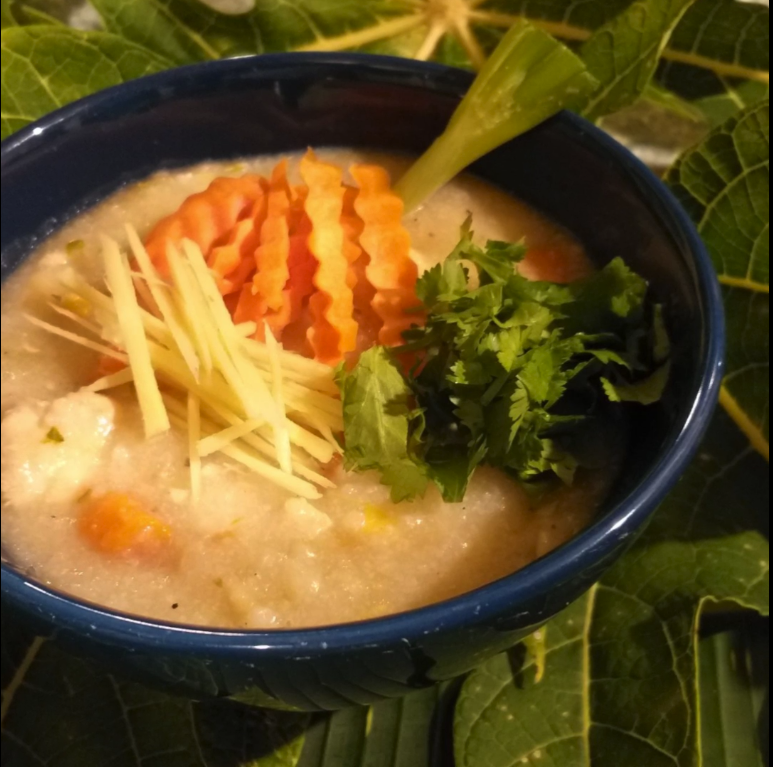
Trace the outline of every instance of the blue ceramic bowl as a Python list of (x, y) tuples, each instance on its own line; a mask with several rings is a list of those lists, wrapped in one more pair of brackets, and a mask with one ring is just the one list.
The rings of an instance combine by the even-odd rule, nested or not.
[[(675, 368), (667, 403), (638, 422), (635, 443), (620, 481), (595, 524), (568, 544), (520, 572), (467, 595), (422, 610), (368, 622), (314, 630), (240, 633), (171, 626), (123, 615), (77, 600), (42, 585), (7, 563), (2, 564), (2, 605), (19, 609), (43, 632), (77, 653), (102, 660), (114, 669), (172, 691), (196, 697), (233, 696), (259, 704), (316, 710), (370, 703), (457, 676), (515, 643), (582, 595), (624, 552), (685, 469), (698, 446), (714, 408), (722, 370), (724, 338), (722, 304), (712, 265), (691, 222), (662, 183), (626, 150), (590, 124), (570, 114), (563, 114), (478, 162), (473, 172), (534, 205), (575, 233), (601, 265), (619, 254), (649, 279), (668, 308), (676, 349)], [(73, 215), (121, 187), (160, 169), (200, 162), (333, 145), (420, 153), (438, 136), (472, 80), (469, 74), (435, 65), (357, 55), (277, 55), (212, 63), (176, 70), (109, 90), (52, 114), (2, 143), (2, 280), (21, 263), (36, 243)]]

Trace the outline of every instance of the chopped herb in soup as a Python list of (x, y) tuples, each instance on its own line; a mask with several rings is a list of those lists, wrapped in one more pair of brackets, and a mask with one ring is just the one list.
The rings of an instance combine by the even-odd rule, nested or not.
[(333, 151), (166, 171), (120, 192), (71, 222), (42, 245), (2, 290), (2, 536), (4, 550), (14, 563), (48, 585), (107, 607), (155, 619), (226, 628), (291, 628), (355, 621), (416, 609), (472, 590), (523, 568), (579, 533), (593, 518), (619, 472), (626, 451), (628, 409), (657, 403), (669, 376), (669, 346), (661, 309), (650, 300), (647, 283), (618, 259), (598, 271), (573, 237), (525, 205), (472, 178), (453, 181), (408, 217), (390, 182), (408, 166), (401, 158)]

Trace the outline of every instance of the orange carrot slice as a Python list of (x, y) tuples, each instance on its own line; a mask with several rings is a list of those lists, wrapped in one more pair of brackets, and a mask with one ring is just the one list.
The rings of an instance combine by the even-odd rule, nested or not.
[(354, 267), (364, 253), (357, 243), (364, 229), (364, 223), (357, 214), (355, 208), (356, 199), (359, 193), (357, 189), (347, 186), (344, 195), (344, 202), (341, 222), (345, 234), (344, 251), (349, 267), (347, 282), (350, 288), (354, 291), (360, 279), (360, 274)]
[(188, 197), (176, 212), (159, 222), (147, 239), (146, 247), (151, 258), (162, 273), (166, 273), (166, 252), (168, 244), (180, 244), (185, 237), (196, 243), (205, 255), (209, 255), (212, 248), (231, 232), (237, 222), (247, 215), (264, 191), (262, 180), (256, 176), (246, 176), (239, 178), (226, 177), (215, 179), (206, 190)]
[(376, 290), (372, 303), (373, 308), (383, 323), (378, 339), (382, 344), (392, 346), (402, 343), (402, 333), (417, 322), (417, 316), (405, 313), (420, 306), (416, 293), (418, 270), (410, 255), (411, 245), (410, 235), (402, 224), (404, 209), (403, 201), (391, 190), (390, 178), (386, 170), (376, 165), (357, 165), (352, 168), (352, 173), (361, 190), (354, 204), (357, 213), (365, 224), (359, 241), (371, 260), (366, 271), (368, 281)]
[(251, 282), (244, 285), (241, 289), (239, 300), (233, 315), (234, 323), (238, 325), (250, 322), (258, 322), (259, 327), (263, 312), (263, 306), (261, 297), (254, 290), (254, 284)]
[(128, 554), (153, 554), (170, 544), (172, 534), (171, 529), (160, 520), (146, 511), (137, 500), (127, 495), (119, 493), (109, 493), (88, 502), (81, 514), (78, 524), (79, 532), (92, 548), (102, 553), (111, 555)]
[(568, 284), (591, 276), (594, 270), (591, 262), (580, 248), (556, 247), (558, 248), (529, 248), (525, 257), (519, 266), (519, 273), (528, 279), (546, 281), (564, 284)]
[(346, 253), (346, 236), (341, 221), (345, 193), (342, 170), (334, 165), (319, 161), (310, 149), (301, 162), (301, 174), (309, 189), (305, 209), (312, 225), (312, 232), (309, 238), (309, 248), (318, 263), (314, 284), (318, 291), (309, 301), (314, 324), (309, 331), (309, 340), (317, 359), (328, 364), (338, 364), (347, 353), (356, 349), (358, 328), (353, 316), (354, 304), (353, 294), (348, 282), (349, 263)]
[(257, 271), (254, 281), (257, 291), (261, 296), (267, 309), (278, 313), (285, 310), (285, 287), (290, 277), (288, 261), (290, 253), (290, 238), (288, 217), (290, 210), (290, 189), (287, 178), (287, 160), (283, 160), (275, 168), (272, 175), (269, 195), (267, 216), (262, 228), (261, 243), (256, 253)]
[(112, 375), (126, 369), (127, 365), (119, 360), (106, 354), (100, 356), (98, 360), (95, 380)]
[(259, 233), (255, 226), (254, 219), (250, 217), (237, 223), (229, 235), (227, 244), (214, 248), (208, 258), (208, 263), (215, 275), (221, 294), (225, 296), (238, 291), (256, 269), (253, 255), (259, 243)]

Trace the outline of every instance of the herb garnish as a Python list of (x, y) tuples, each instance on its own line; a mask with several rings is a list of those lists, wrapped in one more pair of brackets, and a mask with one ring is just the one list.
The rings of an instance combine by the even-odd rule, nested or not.
[[(427, 323), (406, 333), (404, 346), (392, 352), (379, 347), (366, 352), (352, 372), (339, 372), (344, 408), (347, 465), (351, 469), (380, 471), (396, 502), (421, 496), (433, 480), (449, 503), (463, 500), (472, 473), (483, 463), (505, 470), (526, 482), (553, 475), (570, 484), (583, 457), (574, 453), (572, 436), (600, 411), (604, 403), (635, 402), (649, 406), (660, 399), (668, 381), (670, 349), (661, 306), (650, 306), (647, 282), (617, 259), (588, 279), (569, 285), (529, 281), (514, 270), (527, 251), (523, 245), (490, 241), (485, 248), (475, 245), (469, 221), (458, 247), (444, 263), (423, 274), (416, 291), (426, 307)], [(401, 372), (399, 360), (414, 360), (409, 373)], [(476, 271), (477, 282), (471, 279), (469, 263)]]
[(59, 444), (64, 443), (65, 439), (61, 432), (56, 426), (50, 428), (45, 437), (43, 441), (44, 444)]

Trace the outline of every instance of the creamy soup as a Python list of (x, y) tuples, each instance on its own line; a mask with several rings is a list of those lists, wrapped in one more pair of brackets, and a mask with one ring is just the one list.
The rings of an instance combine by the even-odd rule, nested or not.
[[(102, 280), (98, 239), (105, 233), (123, 244), (127, 222), (144, 237), (157, 221), (219, 176), (252, 172), (269, 175), (278, 158), (260, 158), (235, 165), (209, 164), (182, 171), (163, 172), (118, 193), (70, 222), (41, 246), (2, 290), (2, 542), (7, 557), (42, 583), (109, 608), (164, 621), (237, 629), (289, 629), (363, 620), (410, 610), (463, 594), (519, 570), (569, 540), (589, 523), (608, 489), (614, 471), (581, 472), (573, 486), (554, 489), (537, 497), (503, 474), (485, 467), (476, 473), (463, 503), (445, 503), (434, 487), (423, 499), (394, 505), (376, 474), (345, 473), (337, 461), (323, 469), (333, 484), (314, 502), (300, 499), (224, 457), (210, 456), (203, 463), (200, 497), (192, 503), (187, 435), (174, 430), (146, 441), (139, 408), (131, 385), (97, 394), (81, 389), (93, 381), (97, 354), (32, 326), (25, 314), (56, 321), (50, 311), (51, 279), (63, 262), (74, 259), (95, 285)], [(458, 243), (460, 225), (472, 212), (477, 238), (525, 243), (541, 256), (521, 265), (527, 276), (580, 278), (592, 270), (582, 248), (570, 235), (520, 202), (473, 178), (463, 178), (446, 187), (404, 222), (412, 237), (413, 256), (423, 270), (445, 259)], [(173, 531), (175, 555), (149, 560), (108, 555), (89, 546), (79, 531), (78, 519), (84, 499), (108, 493), (128, 493)], [(347, 168), (354, 161), (378, 162), (398, 176), (405, 163), (402, 159), (331, 150), (321, 155)]]

